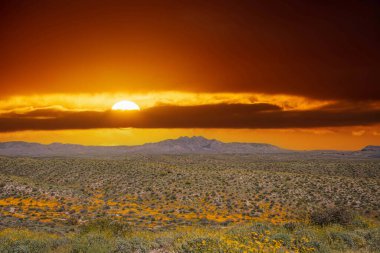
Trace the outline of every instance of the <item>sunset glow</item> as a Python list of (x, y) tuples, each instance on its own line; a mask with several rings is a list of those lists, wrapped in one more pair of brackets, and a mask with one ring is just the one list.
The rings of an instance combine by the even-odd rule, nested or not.
[[(84, 144), (90, 139), (96, 142), (95, 133), (107, 130), (110, 134), (98, 143), (111, 146), (116, 138), (119, 144), (141, 143), (156, 140), (163, 131), (171, 132), (175, 130), (178, 135), (191, 135), (192, 131), (212, 133), (212, 137), (231, 141), (244, 139), (278, 144), (284, 147), (315, 149), (327, 149), (331, 148), (356, 149), (364, 143), (380, 144), (380, 97), (378, 67), (379, 58), (376, 8), (367, 8), (364, 3), (347, 3), (346, 9), (334, 4), (328, 8), (321, 3), (306, 4), (264, 3), (251, 1), (214, 3), (208, 1), (199, 3), (173, 2), (135, 4), (129, 1), (82, 1), (70, 3), (58, 0), (39, 4), (24, 1), (4, 4), (1, 14), (1, 39), (2, 66), (0, 70), (0, 142), (22, 136), (29, 140), (45, 142), (39, 131), (55, 133), (60, 130), (57, 141), (72, 141)], [(318, 141), (321, 133), (329, 133), (324, 142)], [(120, 129), (135, 129), (126, 135), (120, 134)], [(301, 23), (297, 17), (299, 13), (308, 13)], [(327, 141), (327, 137), (337, 141)], [(323, 16), (318, 10), (324, 10)]]
[(136, 110), (140, 110), (140, 107), (135, 103), (131, 101), (124, 100), (116, 103), (112, 106), (112, 110), (127, 111)]

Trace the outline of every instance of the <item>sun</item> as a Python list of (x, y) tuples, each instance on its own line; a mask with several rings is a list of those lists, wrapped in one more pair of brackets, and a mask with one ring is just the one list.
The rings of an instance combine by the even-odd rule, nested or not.
[(123, 100), (116, 103), (112, 106), (112, 110), (117, 110), (124, 111), (129, 110), (127, 111), (134, 110), (140, 110), (140, 107), (135, 103), (131, 101), (125, 100)]

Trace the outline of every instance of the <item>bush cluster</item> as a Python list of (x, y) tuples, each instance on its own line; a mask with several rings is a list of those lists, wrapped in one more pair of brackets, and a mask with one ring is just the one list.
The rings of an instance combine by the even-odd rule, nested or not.
[(327, 209), (316, 211), (314, 211), (310, 216), (311, 223), (315, 225), (324, 226), (332, 224), (347, 225), (348, 225), (353, 222), (354, 218), (354, 213), (346, 209), (340, 208), (329, 208), (331, 209)]

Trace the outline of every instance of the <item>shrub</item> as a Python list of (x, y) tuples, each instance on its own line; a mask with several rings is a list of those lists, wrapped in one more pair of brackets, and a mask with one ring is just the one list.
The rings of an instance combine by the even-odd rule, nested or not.
[(353, 213), (345, 209), (339, 208), (333, 208), (329, 209), (318, 211), (313, 212), (310, 217), (311, 223), (315, 225), (324, 226), (332, 224), (346, 225), (350, 224), (353, 220), (354, 216)]
[(163, 237), (160, 237), (155, 239), (155, 244), (160, 248), (165, 248), (163, 249), (171, 248), (174, 244), (175, 238), (167, 236)]
[(116, 240), (115, 245), (115, 249), (113, 252), (117, 253), (122, 252), (144, 253), (149, 252), (150, 248), (150, 246), (148, 242), (141, 238), (132, 238), (124, 239), (120, 238)]
[(301, 228), (303, 229), (296, 230), (293, 234), (295, 238), (296, 241), (299, 240), (307, 239), (308, 241), (317, 240), (318, 238), (317, 234), (316, 234), (315, 230), (314, 230), (307, 228)]
[(5, 239), (6, 238), (2, 238), (1, 240), (0, 238), (0, 252), (26, 252), (35, 253), (44, 252), (48, 252), (48, 243), (44, 241), (31, 239), (21, 239), (16, 241), (9, 238)]
[(277, 233), (279, 234), (275, 234), (271, 236), (271, 239), (278, 241), (281, 241), (283, 246), (285, 246), (289, 247), (291, 244), (291, 239), (290, 235), (282, 233)]
[(336, 232), (332, 232), (328, 234), (331, 240), (331, 244), (337, 249), (345, 249), (349, 248), (350, 249), (354, 247), (354, 242), (350, 235), (348, 233)]
[(288, 222), (290, 223), (286, 223), (282, 226), (289, 231), (291, 231), (291, 232), (295, 230), (298, 225), (297, 223), (293, 222)]
[(11, 229), (1, 230), (0, 239), (0, 252), (25, 252), (32, 253), (49, 252), (50, 249), (55, 249), (64, 244), (68, 242), (64, 239), (57, 238), (46, 233), (32, 232), (28, 230)]
[(260, 234), (266, 233), (264, 232), (270, 230), (270, 226), (266, 224), (262, 223), (257, 223), (255, 224), (251, 227), (251, 231), (254, 232), (256, 232)]
[(108, 218), (101, 218), (92, 221), (82, 226), (81, 225), (80, 232), (83, 234), (89, 233), (94, 231), (97, 232), (105, 232), (110, 233), (115, 236), (122, 236), (131, 231), (131, 229), (129, 225), (125, 223), (119, 221), (115, 221)]
[(360, 218), (357, 218), (353, 220), (350, 225), (351, 225), (355, 228), (360, 228), (365, 229), (369, 227), (368, 223), (364, 220)]
[(212, 238), (197, 238), (184, 242), (176, 252), (181, 253), (200, 253), (198, 252), (207, 253), (221, 253), (224, 251), (223, 250), (220, 245), (221, 245), (219, 240)]
[(311, 241), (309, 242), (308, 242), (306, 246), (310, 248), (313, 248), (313, 252), (322, 253), (327, 253), (331, 251), (327, 248), (327, 246), (321, 242), (317, 241)]
[(76, 253), (88, 252), (99, 253), (105, 253), (109, 252), (109, 249), (112, 248), (111, 243), (111, 241), (106, 239), (103, 235), (99, 234), (91, 233), (83, 236), (73, 241), (71, 247), (71, 251), (69, 252)]
[(374, 229), (366, 234), (365, 237), (366, 240), (368, 245), (371, 250), (371, 251), (376, 252), (380, 252), (380, 229)]

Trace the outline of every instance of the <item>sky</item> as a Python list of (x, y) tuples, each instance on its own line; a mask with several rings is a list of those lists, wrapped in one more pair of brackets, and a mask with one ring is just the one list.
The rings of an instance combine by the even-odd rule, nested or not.
[[(44, 143), (58, 142), (94, 145), (131, 145), (184, 136), (200, 135), (225, 141), (263, 142), (293, 149), (330, 149), (355, 150), (367, 145), (380, 145), (380, 30), (379, 26), (380, 2), (376, 1), (207, 1), (75, 0), (35, 1), (15, 0), (0, 2), (0, 141), (30, 141)], [(120, 100), (129, 100), (139, 104), (141, 111), (111, 111), (112, 106)]]

